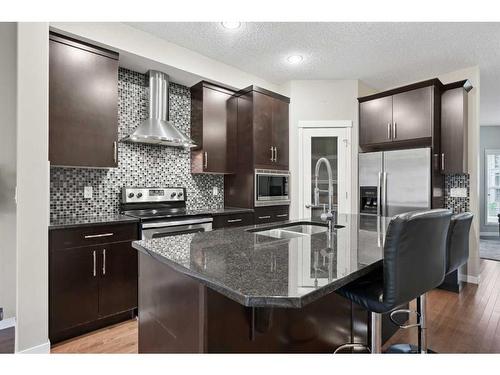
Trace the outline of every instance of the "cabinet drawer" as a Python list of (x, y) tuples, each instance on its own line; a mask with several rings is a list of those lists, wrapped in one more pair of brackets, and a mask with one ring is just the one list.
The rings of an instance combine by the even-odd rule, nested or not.
[(123, 241), (132, 241), (138, 239), (138, 223), (131, 223), (129, 224), (114, 224), (93, 226), (65, 229), (57, 229), (49, 231), (50, 245), (50, 249), (57, 249), (96, 245), (98, 244), (111, 243)]
[(271, 206), (269, 207), (261, 207), (255, 208), (254, 218), (255, 224), (260, 224), (288, 220), (289, 216), (289, 206)]
[(233, 227), (249, 225), (253, 225), (253, 213), (249, 212), (248, 213), (244, 213), (225, 215), (215, 216), (213, 219), (213, 229), (216, 229), (228, 227)]

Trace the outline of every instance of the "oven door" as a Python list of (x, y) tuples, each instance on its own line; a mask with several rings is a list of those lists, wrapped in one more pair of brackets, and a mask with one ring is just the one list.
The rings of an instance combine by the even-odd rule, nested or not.
[(256, 170), (255, 177), (255, 206), (278, 205), (285, 205), (290, 203), (289, 196), (289, 172), (284, 171), (275, 173), (261, 173)]
[(183, 234), (203, 232), (212, 230), (212, 223), (213, 219), (205, 217), (204, 218), (176, 220), (162, 220), (146, 222), (142, 223), (142, 239), (149, 239), (158, 238)]

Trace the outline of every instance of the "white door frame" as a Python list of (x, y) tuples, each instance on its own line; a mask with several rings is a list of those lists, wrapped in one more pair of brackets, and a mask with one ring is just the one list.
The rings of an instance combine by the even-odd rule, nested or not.
[(298, 187), (298, 212), (299, 216), (302, 216), (302, 209), (306, 203), (304, 200), (304, 190), (302, 182), (304, 178), (304, 166), (302, 161), (304, 160), (303, 150), (302, 146), (305, 138), (304, 133), (304, 129), (308, 129), (315, 128), (320, 129), (345, 128), (346, 132), (346, 153), (347, 157), (346, 164), (346, 170), (345, 182), (347, 197), (345, 204), (346, 212), (343, 213), (350, 213), (352, 209), (352, 172), (352, 146), (351, 142), (352, 138), (352, 121), (348, 120), (330, 120), (328, 121), (298, 121), (298, 142), (299, 166)]

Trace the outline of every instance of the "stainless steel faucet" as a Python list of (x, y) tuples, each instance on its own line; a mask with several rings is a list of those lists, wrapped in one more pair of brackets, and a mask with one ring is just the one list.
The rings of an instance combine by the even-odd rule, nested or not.
[[(331, 165), (327, 158), (321, 157), (317, 162), (315, 168), (315, 183), (314, 194), (315, 206), (319, 208), (319, 196), (320, 192), (328, 192), (328, 211), (321, 214), (321, 219), (328, 222), (328, 227), (330, 232), (333, 232), (337, 219), (337, 213), (333, 209), (333, 175)], [(325, 165), (327, 169), (328, 179), (328, 190), (320, 190), (318, 186), (319, 171), (322, 164), (326, 164)]]

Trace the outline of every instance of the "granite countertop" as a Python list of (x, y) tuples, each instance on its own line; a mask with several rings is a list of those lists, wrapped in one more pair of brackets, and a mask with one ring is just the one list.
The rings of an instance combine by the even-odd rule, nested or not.
[(56, 219), (51, 219), (49, 226), (49, 230), (60, 229), (65, 229), (79, 227), (110, 224), (129, 223), (139, 222), (139, 219), (124, 215), (118, 214), (114, 214), (112, 215), (100, 215), (81, 217), (64, 217)]
[(243, 213), (253, 213), (254, 211), (253, 209), (247, 208), (227, 207), (217, 209), (200, 209), (188, 210), (184, 213), (178, 214), (181, 216), (207, 215), (218, 216), (223, 215)]
[[(72, 228), (77, 227), (97, 225), (114, 224), (132, 222), (138, 222), (141, 220), (130, 216), (119, 214), (113, 214), (109, 215), (99, 215), (80, 217), (63, 217), (55, 219), (51, 219), (49, 226), (50, 230), (55, 229)], [(243, 213), (251, 213), (255, 210), (247, 208), (226, 207), (218, 209), (199, 209), (189, 210), (176, 214), (170, 215), (170, 217), (207, 215), (214, 216)]]
[(326, 232), (286, 239), (269, 237), (253, 232), (254, 230), (308, 222), (310, 220), (300, 220), (246, 227), (229, 228), (208, 232), (186, 234), (133, 242), (133, 247), (142, 253), (151, 256), (179, 272), (190, 276), (214, 290), (245, 306), (262, 307), (289, 307), (300, 308), (358, 278), (366, 274), (380, 265), (383, 255), (382, 234), (391, 219), (357, 215), (339, 215), (337, 224), (345, 226), (334, 231), (333, 236)]

